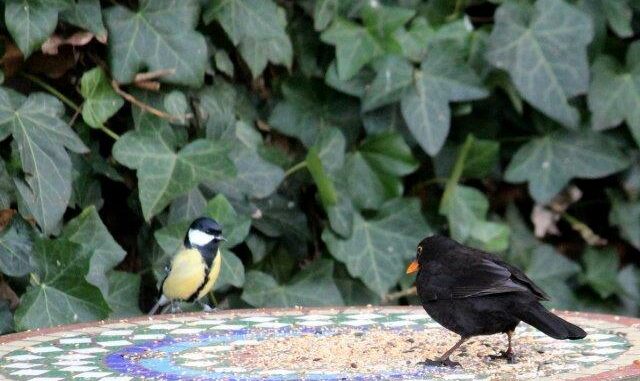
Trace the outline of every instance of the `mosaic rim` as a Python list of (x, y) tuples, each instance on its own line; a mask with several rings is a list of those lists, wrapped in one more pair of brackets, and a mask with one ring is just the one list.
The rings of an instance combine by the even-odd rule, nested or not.
[[(131, 347), (153, 350), (166, 344), (181, 345), (181, 340), (173, 338), (198, 335), (201, 340), (229, 336), (241, 329), (251, 332), (269, 332), (282, 331), (285, 335), (294, 329), (300, 330), (322, 325), (327, 326), (347, 325), (357, 328), (367, 329), (375, 326), (393, 329), (428, 317), (421, 307), (394, 307), (307, 308), (227, 310), (211, 313), (192, 313), (173, 315), (144, 316), (114, 321), (91, 322), (0, 336), (0, 381), (8, 380), (51, 381), (68, 378), (91, 379), (106, 381), (124, 381), (134, 379), (136, 374), (154, 378), (154, 373), (118, 374), (118, 368), (137, 371), (134, 365), (122, 363), (122, 354), (132, 353)], [(587, 367), (578, 368), (537, 379), (544, 380), (581, 380), (640, 379), (640, 319), (610, 315), (572, 312), (558, 312), (564, 316), (594, 332), (609, 332), (625, 341), (623, 350)], [(34, 363), (53, 355), (61, 359), (56, 370), (50, 371)], [(101, 356), (103, 365), (109, 368), (110, 372), (86, 364), (90, 362), (85, 359)], [(155, 335), (148, 334), (150, 329), (164, 330), (165, 334)], [(82, 344), (92, 342), (99, 338), (103, 338), (93, 346)], [(63, 350), (63, 343), (76, 345)], [(293, 379), (278, 375), (278, 379)], [(61, 370), (68, 372), (60, 378)], [(52, 378), (50, 372), (59, 372)], [(131, 339), (137, 339), (134, 346)], [(171, 337), (163, 341), (165, 336)]]

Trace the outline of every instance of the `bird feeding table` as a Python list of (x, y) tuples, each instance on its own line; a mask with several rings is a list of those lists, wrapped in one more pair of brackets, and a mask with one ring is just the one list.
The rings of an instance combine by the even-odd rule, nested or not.
[(511, 365), (502, 360), (490, 360), (489, 355), (498, 353), (506, 343), (504, 335), (475, 337), (451, 357), (462, 364), (462, 368), (426, 367), (418, 363), (427, 357), (436, 358), (458, 338), (429, 319), (421, 307), (369, 307), (364, 308), (311, 308), (234, 310), (134, 318), (126, 320), (97, 322), (39, 330), (0, 337), (0, 380), (49, 381), (70, 379), (116, 381), (143, 379), (166, 380), (374, 380), (385, 379), (418, 380), (490, 380), (495, 379), (588, 380), (637, 379), (640, 375), (640, 319), (583, 313), (560, 313), (564, 317), (584, 327), (589, 334), (586, 339), (575, 341), (556, 341), (521, 323), (516, 331), (515, 342), (518, 363)]

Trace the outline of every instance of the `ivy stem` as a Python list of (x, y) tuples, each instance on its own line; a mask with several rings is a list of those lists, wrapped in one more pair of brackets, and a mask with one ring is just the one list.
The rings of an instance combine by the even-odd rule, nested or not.
[(442, 197), (439, 208), (442, 211), (448, 200), (456, 185), (459, 181), (462, 175), (467, 156), (469, 151), (475, 140), (473, 135), (469, 134), (466, 139), (462, 147), (459, 152), (451, 175), (446, 183), (445, 190)]
[(117, 140), (121, 137), (119, 135), (107, 127), (103, 125), (102, 125), (98, 128), (101, 130), (106, 134), (115, 140)]
[(459, 15), (465, 5), (465, 0), (456, 0), (456, 1), (453, 13), (447, 16), (446, 19), (449, 21), (456, 19)]
[(39, 78), (30, 74), (26, 73), (21, 73), (22, 77), (23, 76), (44, 89), (59, 99), (64, 103), (78, 113), (80, 111), (80, 107), (74, 102), (50, 85), (43, 81)]
[[(65, 104), (72, 109), (77, 113), (81, 113), (81, 106), (78, 105), (70, 99), (50, 85), (45, 82), (39, 78), (33, 75), (26, 73), (21, 73), (21, 75), (28, 79), (50, 93), (59, 99)], [(119, 140), (119, 135), (107, 127), (102, 125), (97, 128), (102, 131), (109, 136), (115, 140)]]
[(581, 221), (577, 218), (573, 216), (566, 212), (561, 214), (562, 218), (567, 221), (574, 230), (578, 232), (586, 243), (592, 246), (601, 246), (606, 244), (607, 240), (601, 237), (597, 234), (585, 223)]
[(285, 178), (302, 169), (306, 167), (307, 165), (306, 160), (305, 160), (296, 164), (287, 170), (284, 174), (284, 176)]

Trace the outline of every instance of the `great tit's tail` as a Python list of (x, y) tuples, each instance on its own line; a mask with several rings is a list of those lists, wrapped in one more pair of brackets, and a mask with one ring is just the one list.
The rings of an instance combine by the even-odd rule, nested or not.
[(549, 311), (538, 302), (533, 302), (526, 307), (518, 316), (521, 320), (533, 326), (547, 335), (556, 339), (566, 339), (575, 340), (584, 338), (587, 334), (583, 329), (557, 316)]
[(153, 308), (149, 311), (148, 315), (151, 316), (151, 315), (155, 315), (158, 309), (163, 306), (166, 305), (169, 301), (170, 300), (163, 295), (161, 295), (160, 299), (157, 301)]

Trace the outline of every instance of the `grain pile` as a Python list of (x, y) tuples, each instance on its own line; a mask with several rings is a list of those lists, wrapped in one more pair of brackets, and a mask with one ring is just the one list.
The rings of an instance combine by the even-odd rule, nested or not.
[[(295, 337), (278, 337), (262, 341), (255, 345), (237, 347), (230, 351), (228, 360), (231, 365), (255, 370), (288, 369), (302, 372), (317, 371), (332, 371), (365, 374), (373, 374), (391, 370), (409, 372), (423, 369), (419, 362), (427, 358), (433, 359), (444, 352), (457, 340), (457, 336), (437, 330), (424, 330), (420, 331), (372, 329), (364, 332), (343, 331), (328, 336), (320, 334), (306, 334)], [(581, 354), (563, 350), (554, 350), (544, 341), (530, 337), (516, 337), (514, 348), (517, 354), (518, 365), (507, 364), (505, 360), (490, 360), (488, 355), (493, 355), (506, 348), (506, 335), (495, 335), (473, 338), (459, 349), (451, 358), (455, 361), (459, 361), (465, 370), (477, 374), (487, 373), (499, 375), (507, 379), (519, 374), (551, 370), (560, 363), (571, 362), (571, 358)]]

